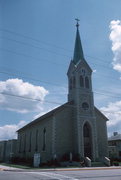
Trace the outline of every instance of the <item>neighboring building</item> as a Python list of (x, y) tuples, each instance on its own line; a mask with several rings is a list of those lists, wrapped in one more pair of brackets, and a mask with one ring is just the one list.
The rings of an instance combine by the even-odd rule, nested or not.
[(6, 145), (6, 141), (0, 141), (0, 162), (6, 161), (5, 160), (5, 153)]
[(13, 140), (8, 140), (6, 143), (5, 157), (5, 161), (11, 161), (11, 159), (16, 157), (17, 151), (17, 139), (11, 139)]
[(65, 154), (69, 154), (71, 153), (73, 157), (78, 155), (81, 157), (90, 157), (94, 162), (97, 158), (101, 159), (108, 156), (108, 150), (107, 131), (106, 122), (108, 119), (94, 106), (94, 102), (92, 88), (92, 70), (86, 61), (84, 57), (83, 51), (80, 38), (79, 31), (79, 25), (77, 21), (77, 28), (75, 44), (74, 53), (73, 59), (71, 60), (67, 74), (68, 76), (68, 102), (57, 108), (40, 117), (26, 125), (22, 128), (18, 130), (18, 156), (22, 158), (33, 158), (35, 153), (40, 153), (41, 158), (41, 162), (45, 162), (54, 158), (61, 159)]
[(116, 132), (114, 132), (113, 136), (109, 137), (108, 140), (109, 155), (110, 158), (120, 158), (121, 160), (121, 134), (119, 134)]
[(17, 140), (15, 139), (11, 139), (13, 140), (0, 141), (0, 162), (4, 162), (2, 161), (8, 162), (12, 159), (10, 158), (16, 157), (17, 151)]

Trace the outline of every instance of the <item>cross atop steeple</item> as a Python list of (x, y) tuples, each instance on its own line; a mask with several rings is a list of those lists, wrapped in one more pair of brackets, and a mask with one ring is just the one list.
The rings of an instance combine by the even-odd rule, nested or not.
[(80, 21), (77, 17), (75, 20), (77, 21), (76, 27), (78, 28), (79, 27), (79, 23), (78, 22)]

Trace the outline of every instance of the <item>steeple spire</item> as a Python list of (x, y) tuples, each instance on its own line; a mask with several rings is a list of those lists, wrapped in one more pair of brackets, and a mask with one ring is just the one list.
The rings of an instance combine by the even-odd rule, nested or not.
[(74, 64), (77, 64), (79, 60), (84, 59), (83, 51), (82, 47), (81, 42), (79, 31), (79, 22), (78, 24), (79, 20), (80, 19), (75, 19), (77, 22), (76, 26), (77, 28), (76, 37), (75, 44), (74, 53), (73, 60)]

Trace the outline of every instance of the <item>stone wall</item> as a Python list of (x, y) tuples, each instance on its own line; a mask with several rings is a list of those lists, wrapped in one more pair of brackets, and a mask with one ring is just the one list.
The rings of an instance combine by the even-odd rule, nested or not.
[[(47, 161), (45, 160), (50, 159), (52, 152), (52, 147), (51, 149), (52, 143), (52, 116), (45, 119), (43, 119), (32, 125), (20, 131), (19, 130), (18, 137), (18, 157), (23, 158), (33, 158), (35, 152), (36, 153), (40, 153), (41, 157), (41, 161)], [(45, 128), (46, 130), (45, 144), (45, 148), (43, 151), (43, 132)]]
[(106, 121), (100, 114), (96, 112), (96, 116), (97, 128), (97, 136), (98, 150), (99, 158), (108, 157), (108, 145), (107, 134), (107, 130)]
[[(18, 153), (18, 157), (23, 158), (32, 158), (34, 157), (34, 153), (40, 153), (41, 161), (41, 162), (45, 162), (54, 158), (55, 155), (58, 158), (62, 157), (65, 153), (70, 153), (70, 151), (73, 151), (73, 140), (72, 125), (71, 108), (67, 106), (66, 106), (55, 112), (54, 113), (44, 119), (38, 119), (38, 122), (26, 127), (18, 132), (18, 145), (17, 149)], [(46, 130), (45, 144), (45, 148), (43, 151), (43, 132), (45, 128)], [(36, 133), (38, 130), (38, 137), (36, 137)]]

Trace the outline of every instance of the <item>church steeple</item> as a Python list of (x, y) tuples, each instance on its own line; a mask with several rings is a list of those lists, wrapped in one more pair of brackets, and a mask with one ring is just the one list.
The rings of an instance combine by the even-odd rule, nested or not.
[(79, 25), (78, 21), (80, 20), (76, 19), (75, 20), (77, 21), (76, 28), (77, 26), (76, 37), (75, 44), (74, 53), (73, 60), (74, 64), (76, 64), (80, 61), (78, 60), (84, 59), (83, 49), (82, 48), (80, 36), (79, 31)]

